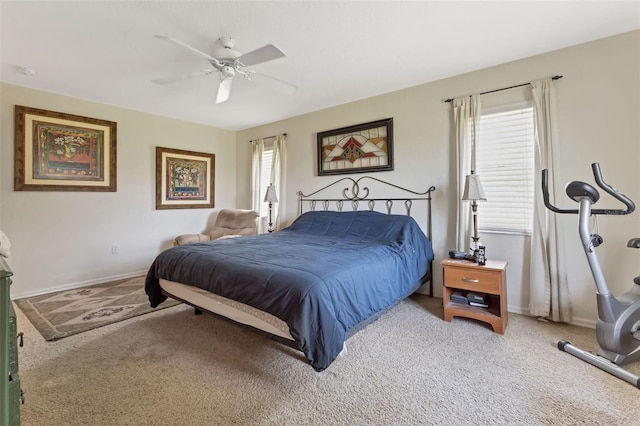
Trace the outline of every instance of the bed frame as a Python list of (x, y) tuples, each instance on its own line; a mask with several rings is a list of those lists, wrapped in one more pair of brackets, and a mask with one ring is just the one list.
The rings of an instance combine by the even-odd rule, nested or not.
[[(432, 224), (431, 211), (432, 192), (436, 189), (433, 185), (424, 192), (416, 192), (370, 176), (363, 176), (357, 179), (345, 177), (309, 194), (298, 192), (298, 216), (307, 211), (314, 211), (319, 207), (328, 212), (333, 205), (336, 211), (343, 211), (345, 205), (350, 206), (353, 211), (358, 210), (361, 203), (372, 211), (376, 211), (376, 203), (383, 205), (387, 214), (399, 214), (393, 211), (394, 204), (404, 206), (404, 213), (410, 216), (412, 207), (414, 202), (425, 202), (425, 234), (431, 241)], [(273, 324), (257, 320), (243, 310), (234, 308), (233, 305), (242, 305), (247, 308), (254, 309), (238, 302), (231, 301), (220, 296), (216, 296), (214, 301), (208, 300), (204, 304), (195, 293), (188, 294), (191, 290), (186, 285), (165, 281), (161, 279), (162, 293), (166, 296), (191, 306), (195, 308), (195, 314), (208, 313), (263, 335), (299, 351), (300, 349), (288, 333), (272, 332)], [(369, 197), (370, 189), (360, 184), (368, 180), (375, 182), (390, 193), (397, 194), (387, 197), (377, 198)], [(355, 327), (347, 334), (347, 339), (388, 311), (389, 307)], [(429, 281), (429, 295), (433, 297), (432, 262), (428, 263), (428, 272), (419, 280), (422, 285)], [(339, 197), (321, 195), (335, 193), (344, 182), (348, 182), (351, 186), (342, 189)], [(273, 321), (281, 321), (274, 317)]]
[[(357, 179), (346, 177), (332, 183), (309, 194), (298, 192), (298, 216), (307, 211), (315, 211), (318, 207), (326, 211), (330, 210), (343, 211), (346, 205), (356, 212), (362, 204), (372, 211), (376, 211), (376, 203), (383, 204), (387, 214), (400, 214), (393, 211), (394, 203), (404, 205), (404, 213), (410, 217), (414, 202), (422, 202), (426, 204), (424, 228), (426, 236), (432, 241), (432, 192), (435, 191), (435, 186), (431, 186), (424, 192), (417, 192), (382, 180), (371, 176), (363, 176)], [(368, 181), (375, 182), (380, 186), (379, 190), (393, 194), (388, 197), (377, 198), (369, 197), (370, 189), (366, 186), (361, 186), (361, 182), (365, 183)], [(427, 275), (422, 279), (423, 284), (429, 281), (429, 295), (433, 298), (433, 280), (432, 270), (433, 262), (430, 260)], [(339, 193), (342, 197), (336, 198), (328, 198), (321, 194), (329, 194), (334, 193), (346, 182), (350, 187), (343, 188)]]

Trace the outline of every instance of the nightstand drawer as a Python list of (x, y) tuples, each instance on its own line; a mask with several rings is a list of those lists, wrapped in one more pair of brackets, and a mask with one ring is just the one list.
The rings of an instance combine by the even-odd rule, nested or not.
[(460, 268), (450, 267), (445, 269), (445, 273), (444, 280), (445, 286), (493, 294), (500, 294), (501, 291), (500, 284), (501, 286), (500, 273), (496, 271), (486, 270), (481, 270), (477, 268)]

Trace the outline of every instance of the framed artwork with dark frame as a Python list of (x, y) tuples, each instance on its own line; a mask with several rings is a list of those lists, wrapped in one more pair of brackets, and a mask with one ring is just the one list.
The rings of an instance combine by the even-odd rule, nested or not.
[(116, 166), (117, 158), (117, 123), (104, 120), (16, 105), (15, 112), (14, 191), (61, 191), (116, 192), (117, 188)]
[(327, 175), (385, 171), (393, 171), (393, 117), (385, 119), (317, 133), (317, 142), (318, 176)]
[(215, 189), (215, 155), (211, 154), (175, 149), (156, 147), (156, 209), (210, 208), (214, 207)]

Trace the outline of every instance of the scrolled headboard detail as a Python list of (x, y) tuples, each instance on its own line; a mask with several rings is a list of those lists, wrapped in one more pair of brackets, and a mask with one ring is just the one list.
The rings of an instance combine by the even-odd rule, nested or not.
[[(347, 202), (354, 211), (360, 209), (360, 202), (366, 205), (369, 210), (375, 210), (376, 202), (383, 202), (386, 209), (387, 214), (391, 214), (395, 202), (403, 202), (405, 209), (405, 214), (411, 216), (411, 211), (414, 201), (426, 201), (427, 208), (426, 235), (431, 239), (431, 210), (432, 192), (436, 189), (433, 185), (423, 192), (418, 192), (369, 176), (363, 176), (357, 179), (345, 177), (308, 194), (298, 191), (298, 216), (306, 211), (315, 211), (319, 204), (322, 210), (330, 210), (332, 205), (336, 211), (343, 211)], [(375, 181), (386, 187), (396, 191), (394, 195), (383, 197), (370, 197), (370, 188), (360, 183), (367, 180)], [(342, 182), (346, 182), (350, 185), (341, 190), (342, 197), (327, 197), (321, 194), (328, 194), (331, 190), (339, 186)], [(308, 209), (304, 209), (306, 203)]]

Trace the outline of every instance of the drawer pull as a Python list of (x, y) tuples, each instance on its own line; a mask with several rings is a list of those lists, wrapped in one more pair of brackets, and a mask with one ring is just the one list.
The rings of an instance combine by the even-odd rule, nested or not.
[(478, 283), (479, 281), (479, 279), (474, 279), (470, 278), (462, 277), (462, 281), (464, 282), (473, 283)]

